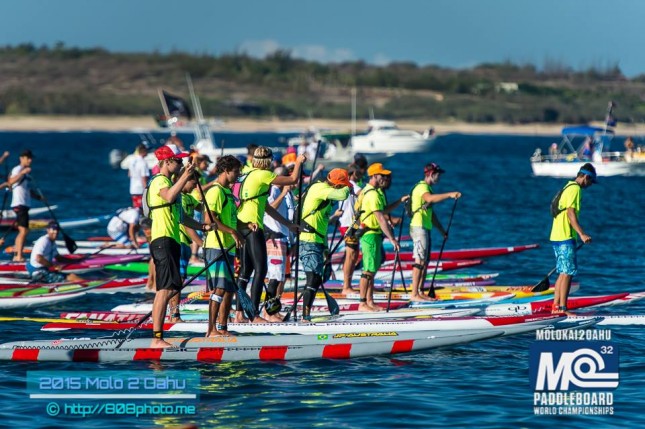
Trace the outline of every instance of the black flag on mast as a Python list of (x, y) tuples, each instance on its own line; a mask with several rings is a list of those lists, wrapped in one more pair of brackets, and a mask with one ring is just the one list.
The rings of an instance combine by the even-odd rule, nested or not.
[(190, 120), (193, 116), (189, 106), (187, 102), (183, 99), (179, 97), (173, 95), (169, 93), (162, 89), (162, 94), (165, 102), (168, 109), (169, 115), (175, 117), (186, 117)]

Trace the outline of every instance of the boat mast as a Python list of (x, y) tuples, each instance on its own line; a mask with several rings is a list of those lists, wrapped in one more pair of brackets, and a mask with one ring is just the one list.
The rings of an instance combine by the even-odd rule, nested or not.
[(357, 91), (355, 86), (351, 90), (351, 104), (352, 126), (352, 135), (353, 137), (356, 133), (356, 99)]
[(161, 88), (158, 88), (158, 94), (162, 107), (165, 117), (166, 115), (167, 120), (170, 119), (170, 115), (169, 110), (167, 105)]

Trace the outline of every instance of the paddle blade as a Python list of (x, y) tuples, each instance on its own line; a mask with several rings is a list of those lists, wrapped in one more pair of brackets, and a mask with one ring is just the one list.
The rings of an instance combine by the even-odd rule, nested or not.
[(531, 290), (533, 292), (540, 292), (548, 290), (550, 288), (550, 284), (549, 277), (547, 276), (534, 286)]
[(328, 309), (331, 315), (338, 315), (340, 311), (339, 307), (336, 300), (327, 292), (325, 288), (321, 285), (327, 303)]
[(247, 293), (242, 289), (238, 285), (237, 290), (237, 299), (238, 303), (241, 307), (246, 316), (249, 320), (253, 320), (256, 316), (255, 309), (251, 300)]
[(72, 254), (78, 249), (78, 247), (75, 241), (63, 231), (61, 231), (65, 244), (66, 247), (69, 253)]

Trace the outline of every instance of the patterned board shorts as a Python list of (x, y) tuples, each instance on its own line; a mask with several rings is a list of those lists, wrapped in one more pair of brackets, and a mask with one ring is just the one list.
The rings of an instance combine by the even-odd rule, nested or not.
[(284, 282), (286, 274), (286, 268), (288, 256), (287, 255), (287, 246), (286, 242), (278, 239), (271, 239), (266, 241), (268, 265), (267, 277), (269, 280), (273, 279)]
[(325, 254), (327, 250), (326, 246), (324, 244), (301, 241), (299, 253), (300, 257), (300, 261), (303, 267), (303, 272), (311, 272), (322, 275), (324, 271), (324, 266)]
[(32, 282), (39, 283), (58, 283), (65, 282), (66, 278), (66, 275), (62, 273), (52, 272), (48, 271), (46, 268), (36, 269), (31, 275)]
[(577, 253), (573, 241), (567, 241), (554, 243), (553, 244), (554, 253), (556, 258), (556, 269), (558, 273), (572, 276), (576, 275), (578, 270), (577, 261)]
[(222, 257), (222, 250), (218, 249), (206, 248), (204, 255), (206, 264), (215, 259), (218, 259), (208, 267), (207, 283), (209, 290), (222, 289), (227, 292), (235, 292), (236, 288), (232, 278), (226, 265), (228, 259), (228, 264), (232, 267), (234, 259), (234, 254), (229, 253), (224, 257)]

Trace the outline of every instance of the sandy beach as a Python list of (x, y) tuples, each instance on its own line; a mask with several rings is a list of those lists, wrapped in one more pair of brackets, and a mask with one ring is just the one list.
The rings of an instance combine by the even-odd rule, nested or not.
[[(147, 131), (161, 131), (150, 116), (115, 117), (99, 116), (0, 116), (0, 131), (132, 131), (136, 132)], [(548, 135), (558, 136), (564, 124), (529, 124), (515, 125), (498, 123), (494, 124), (476, 124), (459, 122), (413, 121), (397, 121), (400, 128), (422, 131), (432, 126), (438, 135), (453, 133), (474, 134)], [(212, 130), (237, 131), (296, 131), (311, 128), (341, 130), (349, 131), (352, 123), (348, 120), (318, 119), (284, 120), (274, 119), (255, 119), (223, 118)], [(616, 131), (620, 135), (645, 135), (645, 125), (635, 126), (621, 123)], [(362, 130), (366, 125), (364, 121), (358, 121), (357, 130)]]

